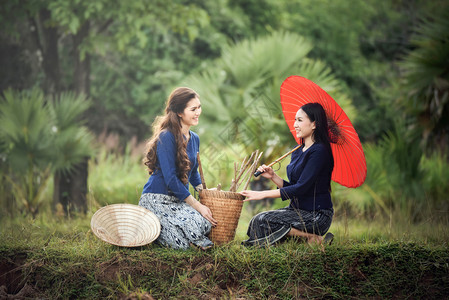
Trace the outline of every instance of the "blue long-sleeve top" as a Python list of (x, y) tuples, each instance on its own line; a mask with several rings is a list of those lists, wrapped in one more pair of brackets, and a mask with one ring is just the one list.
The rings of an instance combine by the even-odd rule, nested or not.
[[(190, 194), (188, 184), (184, 184), (177, 175), (176, 168), (176, 161), (177, 147), (175, 137), (170, 131), (166, 130), (166, 131), (161, 132), (157, 146), (157, 161), (155, 170), (147, 182), (144, 186), (142, 194), (149, 193), (155, 193), (175, 196), (182, 201), (186, 199)], [(197, 152), (199, 152), (199, 147), (200, 141), (198, 135), (190, 130), (190, 138), (188, 142), (186, 151), (191, 164), (188, 176), (189, 182), (195, 187), (201, 183), (200, 176), (198, 170)]]
[(330, 192), (330, 184), (334, 163), (332, 155), (324, 144), (315, 143), (309, 148), (303, 152), (304, 145), (294, 152), (291, 157), (291, 161), (286, 169), (289, 182), (284, 180), (283, 186), (280, 190), (282, 200), (291, 199), (289, 208), (301, 209), (309, 211), (324, 209), (328, 209), (333, 207)]

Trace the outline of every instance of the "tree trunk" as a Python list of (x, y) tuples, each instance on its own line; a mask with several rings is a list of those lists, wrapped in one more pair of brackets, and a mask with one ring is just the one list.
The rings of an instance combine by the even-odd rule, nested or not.
[(36, 42), (42, 53), (42, 66), (45, 74), (44, 91), (47, 95), (58, 95), (61, 89), (60, 72), (58, 49), (58, 42), (59, 36), (56, 28), (45, 25), (50, 20), (51, 16), (50, 10), (42, 9), (39, 13), (38, 18), (34, 19), (37, 29), (35, 34)]
[(74, 60), (75, 65), (74, 76), (74, 90), (79, 94), (83, 94), (87, 97), (91, 96), (90, 95), (90, 57), (88, 53), (85, 53), (83, 61), (79, 50), (80, 46), (84, 39), (88, 36), (89, 32), (90, 25), (88, 21), (86, 21), (75, 36), (73, 36)]
[[(74, 167), (74, 172), (68, 173), (56, 172), (54, 179), (54, 204), (61, 203), (66, 214), (73, 211), (85, 213), (87, 210), (87, 194), (88, 190), (87, 186), (88, 172), (88, 157)], [(88, 98), (90, 94), (90, 57), (86, 54), (82, 61), (79, 49), (82, 42), (89, 32), (89, 24), (87, 20), (80, 29), (77, 34), (73, 36), (73, 56), (75, 69), (74, 72), (73, 88), (76, 93), (86, 95)]]
[(85, 213), (87, 210), (87, 196), (88, 160), (86, 159), (76, 165), (71, 173), (56, 172), (54, 176), (54, 200), (56, 205), (60, 203), (66, 215), (72, 212), (78, 212)]

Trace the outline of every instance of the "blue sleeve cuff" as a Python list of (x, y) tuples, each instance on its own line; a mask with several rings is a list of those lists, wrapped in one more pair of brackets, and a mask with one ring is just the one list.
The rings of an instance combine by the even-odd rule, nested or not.
[(195, 173), (197, 174), (192, 174), (190, 182), (191, 183), (193, 187), (195, 187), (201, 184), (202, 183), (201, 180), (200, 176), (198, 172)]
[(284, 201), (292, 198), (289, 195), (289, 191), (290, 189), (283, 187), (279, 189), (281, 190), (280, 191), (281, 199)]

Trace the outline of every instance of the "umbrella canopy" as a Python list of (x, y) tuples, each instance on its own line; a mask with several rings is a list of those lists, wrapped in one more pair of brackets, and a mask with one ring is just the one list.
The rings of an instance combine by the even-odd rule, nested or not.
[(359, 137), (346, 113), (341, 108), (326, 92), (313, 82), (303, 77), (297, 76), (289, 76), (282, 84), (280, 90), (280, 95), (282, 108), (285, 119), (294, 138), (300, 143), (302, 142), (296, 137), (296, 133), (294, 127), (295, 116), (299, 108), (308, 103), (320, 103), (326, 112), (328, 120), (329, 129), (329, 133), (334, 160), (334, 169), (332, 175), (332, 180), (346, 187), (354, 188), (362, 185), (366, 178), (367, 170), (365, 157)]

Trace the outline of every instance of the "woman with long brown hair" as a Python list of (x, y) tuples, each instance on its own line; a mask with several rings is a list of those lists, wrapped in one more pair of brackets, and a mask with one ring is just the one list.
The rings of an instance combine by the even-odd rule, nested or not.
[(201, 189), (201, 180), (198, 171), (197, 153), (199, 152), (199, 136), (189, 128), (198, 124), (198, 119), (201, 113), (201, 106), (199, 95), (190, 88), (180, 87), (172, 91), (168, 99), (165, 110), (165, 115), (157, 118), (153, 127), (153, 135), (147, 145), (146, 155), (144, 162), (151, 176), (143, 189), (139, 204), (153, 212), (159, 217), (161, 225), (161, 233), (157, 240), (160, 244), (177, 249), (186, 249), (192, 245), (205, 249), (214, 245), (206, 236), (216, 223), (209, 208), (196, 200), (189, 192), (189, 181), (196, 190)]

